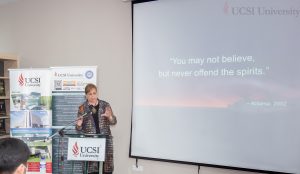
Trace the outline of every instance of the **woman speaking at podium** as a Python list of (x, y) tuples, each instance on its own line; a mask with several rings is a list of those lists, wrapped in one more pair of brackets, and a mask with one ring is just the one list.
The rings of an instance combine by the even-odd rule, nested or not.
[[(112, 174), (114, 168), (113, 163), (113, 139), (110, 128), (111, 125), (115, 125), (117, 122), (116, 118), (113, 113), (110, 105), (108, 102), (98, 99), (97, 94), (97, 87), (93, 84), (88, 84), (85, 88), (86, 101), (81, 105), (79, 106), (78, 115), (79, 118), (76, 124), (76, 128), (77, 130), (87, 134), (102, 134), (106, 135), (106, 146), (105, 159), (103, 167), (103, 174)], [(90, 161), (88, 165), (88, 173), (99, 173), (99, 163)], [(85, 115), (84, 117), (83, 119), (83, 115)]]

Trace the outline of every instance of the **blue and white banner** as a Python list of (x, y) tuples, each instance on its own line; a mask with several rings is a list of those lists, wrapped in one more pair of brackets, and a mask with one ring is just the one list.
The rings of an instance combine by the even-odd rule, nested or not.
[[(85, 100), (85, 94), (84, 90), (86, 85), (89, 83), (97, 84), (97, 66), (73, 66), (71, 67), (51, 67), (52, 81), (52, 95), (53, 105), (52, 109), (53, 117), (53, 127), (54, 132), (74, 121), (77, 117), (78, 108)], [(62, 155), (63, 153), (66, 160), (67, 158), (68, 140), (58, 136), (53, 137), (53, 173), (82, 173), (82, 167), (80, 162), (60, 161)], [(74, 124), (65, 129), (65, 134), (71, 133), (76, 133), (76, 131), (74, 132)]]

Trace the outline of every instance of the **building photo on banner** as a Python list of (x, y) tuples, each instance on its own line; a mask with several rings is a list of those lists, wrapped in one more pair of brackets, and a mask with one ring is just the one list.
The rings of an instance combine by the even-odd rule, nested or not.
[[(69, 122), (77, 118), (77, 113), (78, 105), (84, 101), (84, 89), (87, 83), (92, 83), (96, 84), (97, 70), (97, 66), (78, 66), (74, 67), (59, 67), (28, 69), (9, 69), (10, 81), (10, 136), (21, 139), (30, 147), (31, 155), (28, 161), (27, 173), (31, 174), (38, 173), (61, 173), (60, 168), (64, 169), (63, 173), (74, 172), (77, 170), (77, 173), (82, 171), (81, 166), (74, 167), (74, 163), (59, 161), (58, 158), (67, 154), (67, 146), (59, 146), (60, 136), (54, 136), (52, 140), (52, 135), (58, 131), (57, 129), (64, 127)], [(74, 125), (71, 125), (70, 131), (74, 130)], [(67, 144), (68, 139), (65, 139), (62, 143)]]

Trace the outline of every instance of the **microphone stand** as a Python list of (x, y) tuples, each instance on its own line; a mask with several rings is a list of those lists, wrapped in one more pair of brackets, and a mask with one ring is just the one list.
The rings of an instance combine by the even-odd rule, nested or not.
[(80, 116), (83, 117), (83, 118), (80, 118), (80, 117), (68, 123), (67, 125), (60, 129), (56, 132), (50, 136), (49, 136), (44, 139), (44, 143), (45, 142), (51, 139), (55, 136), (59, 134), (62, 138), (64, 135), (64, 130), (75, 123), (76, 122), (81, 119), (83, 119), (88, 113), (86, 113)]

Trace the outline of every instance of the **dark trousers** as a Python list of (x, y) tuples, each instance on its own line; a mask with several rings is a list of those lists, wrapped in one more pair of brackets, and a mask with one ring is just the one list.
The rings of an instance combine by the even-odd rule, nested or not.
[[(112, 172), (104, 172), (103, 170), (102, 174), (112, 174)], [(91, 172), (93, 173), (88, 173), (91, 174), (99, 174), (99, 172)], [(99, 169), (99, 165), (98, 163), (98, 167)], [(103, 164), (104, 166), (104, 161)], [(104, 168), (103, 169), (104, 171)]]

